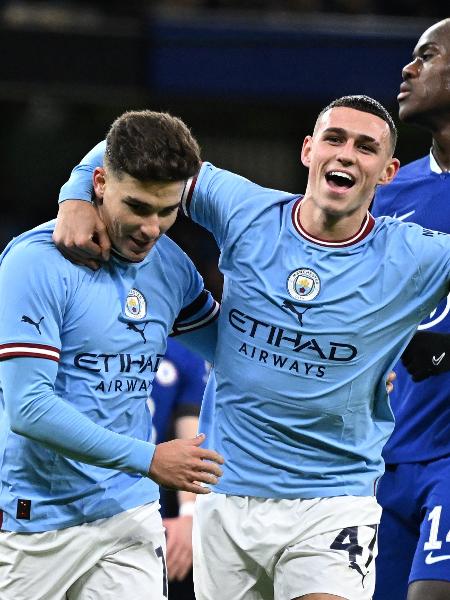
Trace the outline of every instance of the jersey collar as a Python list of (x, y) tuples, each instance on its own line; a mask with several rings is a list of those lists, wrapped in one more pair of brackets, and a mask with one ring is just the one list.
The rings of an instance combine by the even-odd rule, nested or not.
[(300, 217), (300, 213), (302, 198), (299, 198), (295, 203), (292, 209), (292, 221), (295, 229), (301, 236), (309, 241), (322, 246), (335, 248), (351, 246), (359, 242), (369, 235), (375, 224), (375, 219), (368, 211), (365, 217), (360, 228), (355, 234), (348, 238), (341, 240), (337, 240), (329, 241), (318, 238), (309, 233), (301, 224)]

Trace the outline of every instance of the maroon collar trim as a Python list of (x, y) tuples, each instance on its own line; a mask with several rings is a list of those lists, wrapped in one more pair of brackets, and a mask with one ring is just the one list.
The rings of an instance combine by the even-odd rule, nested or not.
[(295, 203), (292, 209), (292, 221), (295, 228), (300, 235), (309, 241), (322, 246), (335, 248), (338, 247), (346, 247), (356, 244), (369, 235), (375, 224), (375, 219), (368, 211), (359, 230), (352, 236), (343, 240), (333, 241), (329, 241), (318, 238), (307, 232), (301, 224), (300, 219), (300, 213), (301, 203), (303, 198), (299, 198)]

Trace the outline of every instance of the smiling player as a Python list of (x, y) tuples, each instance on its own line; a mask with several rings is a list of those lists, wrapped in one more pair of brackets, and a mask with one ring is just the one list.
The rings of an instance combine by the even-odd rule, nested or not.
[[(373, 595), (377, 529), (381, 511), (374, 496), (377, 480), (383, 472), (381, 450), (394, 426), (385, 388), (385, 375), (400, 355), (424, 315), (447, 293), (450, 261), (450, 238), (390, 218), (377, 221), (367, 212), (377, 186), (388, 184), (394, 177), (400, 164), (393, 156), (397, 132), (391, 117), (379, 103), (365, 96), (349, 96), (334, 101), (320, 113), (313, 132), (302, 144), (302, 162), (310, 171), (304, 197), (262, 187), (206, 162), (185, 188), (182, 205), (187, 216), (212, 231), (221, 250), (220, 266), (225, 278), (214, 371), (216, 395), (211, 377), (201, 411), (200, 427), (226, 459), (223, 476), (208, 497), (197, 499), (194, 529), (195, 585), (197, 600), (329, 600), (334, 599), (369, 600)], [(62, 222), (56, 237), (72, 239), (73, 223), (91, 221), (93, 210), (84, 201), (61, 207)], [(83, 198), (86, 173), (102, 163), (103, 147), (73, 171), (62, 198)], [(73, 210), (80, 214), (69, 221), (63, 215)]]

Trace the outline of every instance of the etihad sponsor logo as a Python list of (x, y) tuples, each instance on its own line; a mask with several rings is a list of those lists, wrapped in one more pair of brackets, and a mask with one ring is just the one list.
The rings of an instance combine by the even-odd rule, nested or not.
[(249, 358), (261, 363), (272, 366), (283, 371), (296, 374), (308, 376), (314, 376), (321, 379), (325, 374), (325, 365), (316, 365), (311, 363), (300, 361), (291, 357), (284, 356), (255, 347), (248, 343), (243, 342), (238, 351)]
[(128, 353), (109, 354), (105, 353), (100, 354), (86, 353), (81, 353), (74, 356), (74, 366), (81, 369), (97, 373), (105, 373), (112, 372), (129, 373), (133, 372), (142, 373), (148, 370), (152, 372), (156, 372), (164, 355), (163, 354), (149, 355), (139, 354), (141, 355), (132, 355)]
[(268, 345), (278, 348), (287, 348), (295, 352), (301, 352), (307, 350), (309, 354), (321, 359), (326, 360), (342, 362), (349, 362), (357, 356), (358, 351), (356, 347), (352, 345), (331, 340), (324, 343), (323, 341), (319, 342), (316, 338), (305, 336), (301, 331), (290, 331), (275, 325), (270, 324), (255, 318), (237, 309), (230, 309), (228, 319), (232, 327), (238, 331), (245, 334), (250, 338), (256, 338)]

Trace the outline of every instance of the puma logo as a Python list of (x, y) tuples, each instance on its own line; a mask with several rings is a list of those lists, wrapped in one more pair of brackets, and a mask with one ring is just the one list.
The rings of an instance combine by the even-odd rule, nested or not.
[(305, 308), (301, 306), (303, 305), (298, 305), (303, 308), (305, 309), (302, 311), (297, 310), (297, 308), (294, 304), (294, 303), (289, 300), (284, 300), (282, 307), (290, 311), (295, 314), (299, 322), (300, 326), (303, 326), (303, 316), (306, 311), (312, 307), (307, 307)]
[(127, 325), (127, 329), (134, 331), (140, 334), (143, 339), (144, 343), (147, 341), (144, 332), (147, 325), (147, 321), (142, 328), (143, 329), (139, 329), (134, 323), (128, 323)]
[(38, 322), (33, 321), (31, 318), (26, 315), (23, 315), (21, 319), (21, 322), (24, 322), (33, 325), (37, 330), (39, 334), (40, 335), (41, 335), (40, 324), (44, 318), (44, 316), (41, 317)]

